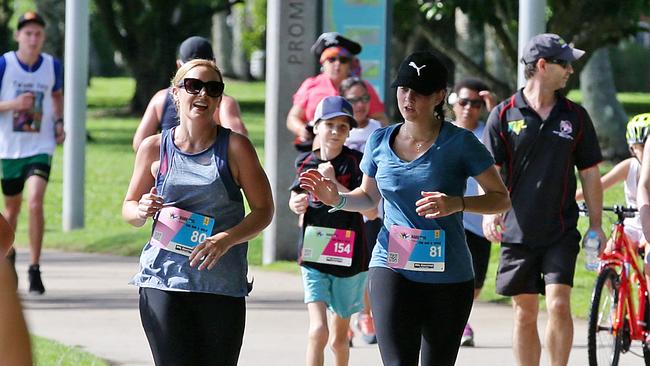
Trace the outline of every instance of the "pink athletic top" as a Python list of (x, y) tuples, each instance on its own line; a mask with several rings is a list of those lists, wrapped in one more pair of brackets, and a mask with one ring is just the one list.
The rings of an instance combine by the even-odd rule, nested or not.
[[(327, 75), (321, 73), (315, 77), (311, 77), (305, 80), (293, 96), (293, 105), (304, 109), (307, 120), (306, 123), (312, 120), (318, 103), (324, 98), (328, 96), (334, 96), (339, 95), (339, 92)], [(364, 80), (366, 86), (370, 97), (369, 115), (384, 112), (384, 105), (381, 101), (374, 88), (371, 84)]]

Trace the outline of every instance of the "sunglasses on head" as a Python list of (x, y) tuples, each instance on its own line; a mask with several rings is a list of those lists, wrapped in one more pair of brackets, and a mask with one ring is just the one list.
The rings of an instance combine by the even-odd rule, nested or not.
[(216, 98), (222, 95), (224, 90), (224, 83), (220, 81), (209, 81), (205, 82), (198, 79), (192, 78), (183, 78), (183, 86), (187, 93), (194, 95), (199, 94), (201, 90), (205, 88), (206, 94), (211, 97)]
[(566, 68), (571, 65), (571, 62), (566, 60), (554, 59), (545, 59), (547, 63), (555, 64), (561, 66), (562, 68)]
[(370, 101), (370, 97), (367, 95), (363, 95), (363, 96), (351, 98), (346, 98), (350, 104), (354, 105), (355, 104), (359, 102), (366, 103), (367, 103)]
[(469, 104), (471, 108), (480, 108), (483, 104), (483, 100), (477, 99), (476, 99), (459, 98), (457, 102), (461, 107), (464, 107)]
[(333, 63), (337, 61), (337, 60), (342, 64), (348, 64), (346, 63), (350, 62), (351, 58), (341, 56), (343, 57), (328, 57), (326, 60), (331, 63)]

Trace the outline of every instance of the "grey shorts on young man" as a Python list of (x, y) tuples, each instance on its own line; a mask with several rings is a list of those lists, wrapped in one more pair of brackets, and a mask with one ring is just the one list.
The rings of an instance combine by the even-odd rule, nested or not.
[(580, 235), (576, 232), (575, 234), (566, 236), (549, 246), (541, 247), (531, 247), (524, 244), (518, 244), (502, 243), (499, 265), (496, 280), (496, 293), (505, 296), (513, 296), (523, 294), (545, 294), (545, 286), (551, 284), (564, 284), (572, 287), (577, 256), (579, 249)]

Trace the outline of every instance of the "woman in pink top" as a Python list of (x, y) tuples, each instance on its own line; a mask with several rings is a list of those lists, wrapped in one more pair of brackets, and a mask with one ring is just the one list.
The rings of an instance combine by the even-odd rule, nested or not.
[[(338, 95), (341, 82), (348, 77), (360, 73), (359, 60), (354, 56), (361, 52), (361, 45), (335, 32), (330, 32), (322, 34), (311, 48), (312, 52), (318, 57), (321, 65), (321, 73), (304, 81), (293, 97), (293, 105), (287, 116), (287, 127), (296, 137), (295, 144), (297, 149), (310, 152), (313, 138), (312, 132), (306, 128), (308, 122), (312, 120), (317, 105), (324, 97)], [(367, 87), (370, 98), (369, 117), (380, 121), (383, 125), (387, 124), (387, 118), (384, 112), (384, 106), (373, 87), (366, 82)]]

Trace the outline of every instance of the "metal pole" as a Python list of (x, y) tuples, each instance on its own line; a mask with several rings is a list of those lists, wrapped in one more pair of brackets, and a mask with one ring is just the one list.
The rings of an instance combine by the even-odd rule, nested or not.
[(524, 65), (520, 61), (523, 49), (528, 41), (536, 34), (544, 33), (546, 29), (545, 16), (546, 0), (519, 0), (519, 12), (518, 47), (518, 80), (517, 84), (519, 88), (525, 86), (524, 69)]
[(65, 29), (65, 68), (64, 83), (65, 87), (64, 102), (64, 114), (66, 137), (64, 145), (63, 188), (63, 216), (62, 223), (64, 232), (84, 227), (84, 186), (85, 164), (86, 120), (86, 96), (88, 65), (89, 0), (66, 0)]

